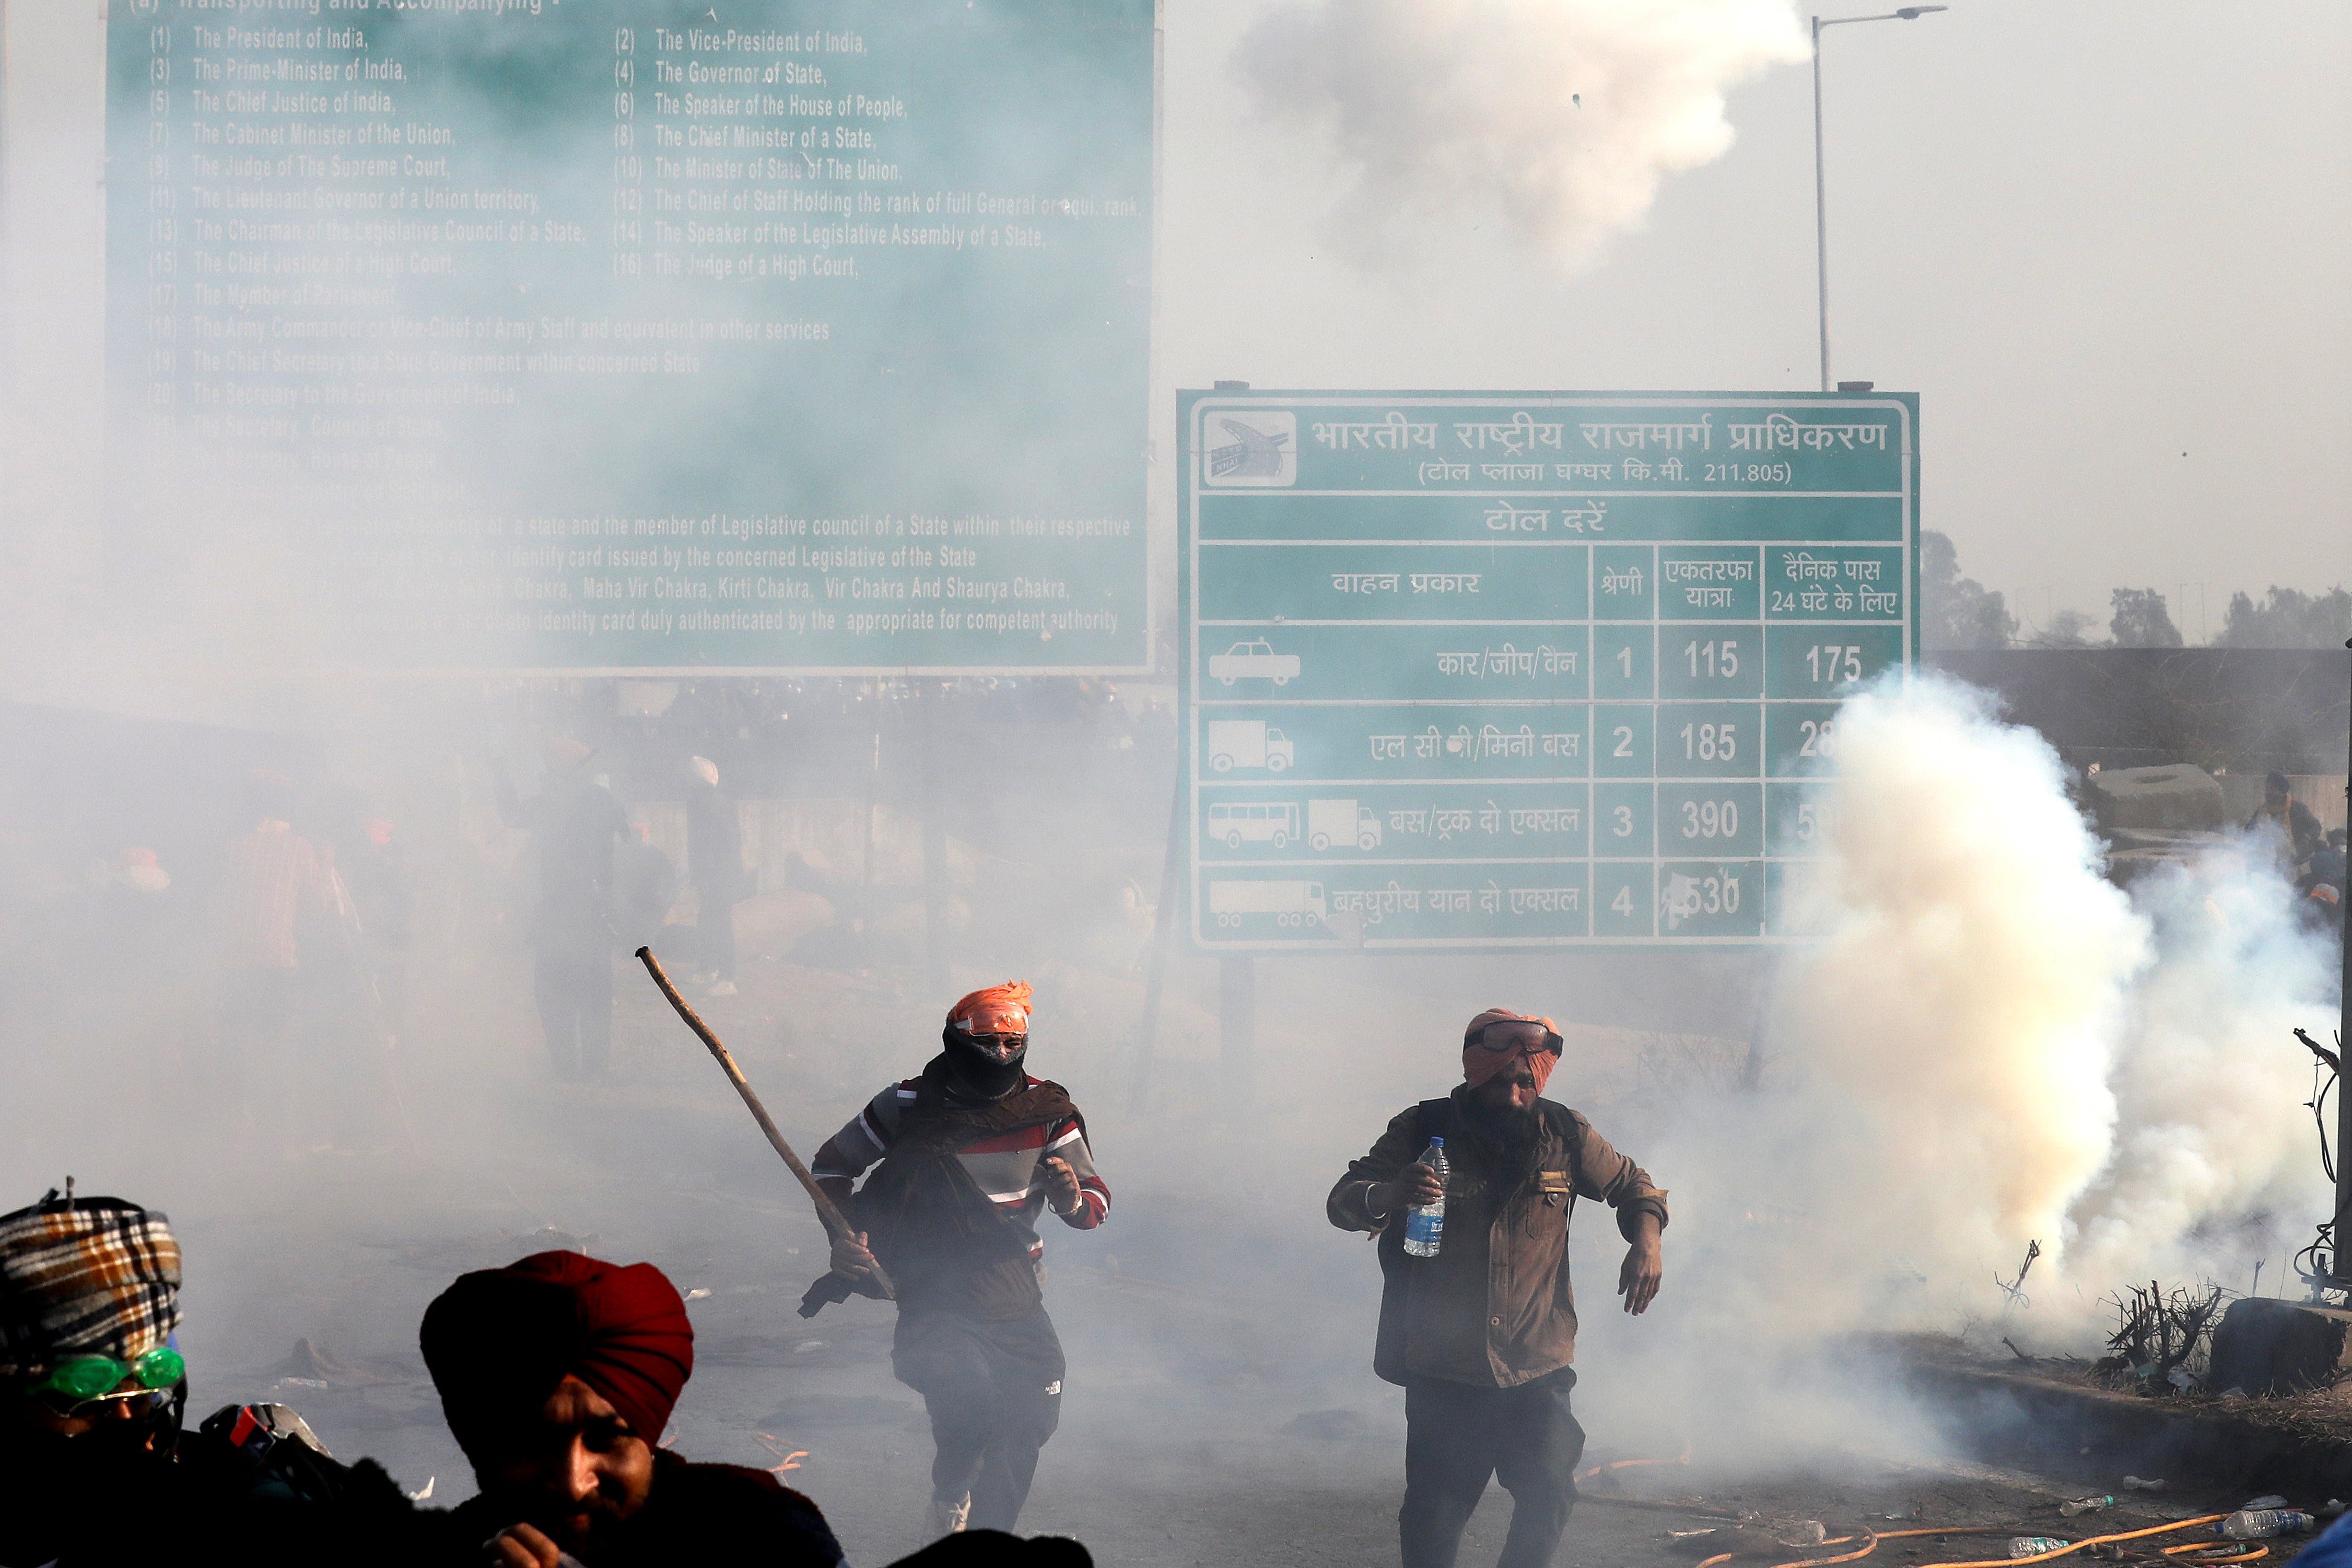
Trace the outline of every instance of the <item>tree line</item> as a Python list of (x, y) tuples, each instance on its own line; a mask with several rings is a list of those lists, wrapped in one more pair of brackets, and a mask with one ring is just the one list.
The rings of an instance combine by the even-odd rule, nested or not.
[[(1961, 574), (1956, 548), (1948, 535), (1926, 530), (1921, 538), (1921, 643), (1930, 650), (2012, 647), (2179, 647), (2187, 646), (2164, 595), (2155, 588), (2115, 588), (2111, 594), (2106, 637), (2098, 638), (2095, 617), (2074, 609), (2056, 612), (2046, 626), (2021, 638), (2019, 624), (2001, 593)], [(2242, 591), (2233, 594), (2211, 646), (2222, 647), (2297, 648), (2340, 647), (2352, 637), (2352, 594), (2340, 584), (2321, 594), (2273, 585), (2260, 600)]]

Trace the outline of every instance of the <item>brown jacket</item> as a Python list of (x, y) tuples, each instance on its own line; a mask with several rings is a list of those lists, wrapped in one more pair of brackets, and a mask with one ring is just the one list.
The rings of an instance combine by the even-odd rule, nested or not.
[(1514, 1387), (1571, 1363), (1578, 1324), (1566, 1255), (1567, 1225), (1577, 1196), (1603, 1201), (1617, 1210), (1619, 1230), (1631, 1241), (1643, 1212), (1667, 1222), (1666, 1194), (1630, 1159), (1615, 1151), (1580, 1113), (1550, 1101), (1538, 1101), (1546, 1125), (1538, 1195), (1517, 1217), (1500, 1214), (1477, 1173), (1454, 1163), (1449, 1173), (1444, 1243), (1435, 1258), (1414, 1258), (1402, 1252), (1403, 1214), (1374, 1216), (1366, 1205), (1368, 1188), (1391, 1179), (1452, 1125), (1456, 1100), (1426, 1101), (1396, 1116), (1367, 1155), (1353, 1162), (1328, 1197), (1327, 1211), (1335, 1226), (1378, 1234), (1385, 1280), (1375, 1371), (1390, 1382), (1402, 1383), (1408, 1374), (1486, 1386)]

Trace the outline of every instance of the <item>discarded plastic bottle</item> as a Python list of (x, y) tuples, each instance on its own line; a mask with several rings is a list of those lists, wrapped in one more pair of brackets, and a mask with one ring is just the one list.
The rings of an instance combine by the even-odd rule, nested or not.
[(2012, 1559), (2032, 1557), (2066, 1549), (2074, 1543), (2061, 1539), (2039, 1536), (2025, 1536), (2011, 1539), (2009, 1544), (2009, 1556)]
[(2220, 1534), (2234, 1540), (2252, 1540), (2310, 1532), (2315, 1522), (2310, 1514), (2289, 1509), (2264, 1509), (2261, 1510), (2242, 1510), (2230, 1515), (2221, 1525)]
[[(1442, 1193), (1436, 1203), (1409, 1208), (1402, 1247), (1409, 1255), (1426, 1258), (1437, 1256), (1441, 1249), (1445, 1205)], [(1416, 1163), (1431, 1167), (1442, 1185), (1446, 1180), (1449, 1169), (1442, 1137), (1435, 1137)]]
[(2074, 1500), (2063, 1503), (2059, 1510), (2063, 1516), (2072, 1518), (2082, 1514), (2099, 1511), (2115, 1505), (2116, 1500), (2112, 1495), (2101, 1494)]

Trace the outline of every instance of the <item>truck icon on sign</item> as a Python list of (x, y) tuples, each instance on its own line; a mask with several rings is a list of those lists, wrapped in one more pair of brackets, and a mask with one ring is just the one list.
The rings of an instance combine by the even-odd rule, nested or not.
[(1283, 686), (1300, 673), (1301, 660), (1297, 655), (1276, 654), (1266, 641), (1244, 641), (1232, 645), (1224, 654), (1210, 656), (1207, 661), (1209, 677), (1230, 688), (1240, 679), (1270, 679), (1276, 686)]
[(1295, 762), (1294, 745), (1282, 732), (1261, 721), (1211, 721), (1207, 727), (1207, 754), (1212, 770), (1222, 773), (1236, 768), (1264, 768), (1276, 773), (1286, 770)]
[(1336, 845), (1367, 851), (1380, 847), (1383, 838), (1382, 826), (1376, 815), (1352, 799), (1310, 799), (1307, 804), (1307, 840), (1314, 850), (1327, 851)]

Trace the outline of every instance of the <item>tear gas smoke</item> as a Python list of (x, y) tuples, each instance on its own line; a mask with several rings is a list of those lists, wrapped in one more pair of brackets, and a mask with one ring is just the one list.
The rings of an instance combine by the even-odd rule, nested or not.
[[(2091, 1351), (2108, 1324), (2099, 1300), (2132, 1279), (2245, 1286), (2252, 1258), (2269, 1250), (2266, 1287), (2328, 1205), (2306, 1110), (2308, 1061), (2286, 1031), (2334, 1014), (2324, 947), (2294, 927), (2290, 893), (2265, 848), (2231, 842), (2120, 890), (2103, 876), (2102, 847), (2068, 797), (2062, 763), (2038, 733), (2000, 721), (1986, 693), (1929, 676), (1865, 690), (1843, 708), (1826, 858), (1795, 891), (1816, 941), (1790, 952), (1774, 977), (1766, 1089), (1601, 1111), (1601, 1130), (1641, 1159), (1673, 1194), (1668, 1285), (1651, 1318), (1629, 1333), (1594, 1326), (1579, 1392), (1596, 1430), (1700, 1432), (1717, 1461), (1786, 1465), (1804, 1449), (1861, 1444), (1882, 1455), (1942, 1448), (1928, 1415), (1832, 1343), (1854, 1330), (1962, 1331), (1974, 1319), (2043, 1350)], [(2013, 1276), (2031, 1240), (2042, 1245), (2023, 1310), (2009, 1308), (1994, 1279)], [(1588, 1293), (1612, 1256), (1604, 1245), (1579, 1257)]]
[[(2320, 1022), (2334, 1018), (2332, 954), (2296, 925), (2293, 894), (2268, 847), (2256, 840), (2215, 849), (2186, 865), (2168, 867), (2135, 886), (2136, 902), (2151, 921), (2156, 958), (2135, 991), (2121, 1058), (2112, 1080), (2119, 1115), (2111, 1163), (2073, 1206), (2070, 1274), (2097, 1294), (2119, 1278), (2194, 1278), (2208, 1273), (2240, 1289), (2273, 1233), (2289, 1249), (2300, 1246), (2329, 1207), (2312, 1123), (2299, 1103), (2309, 1097), (2311, 1064), (2289, 1034), (2299, 1024), (2326, 1039)], [(2284, 1287), (2284, 1257), (2273, 1250), (2266, 1277)], [(2231, 1225), (2251, 1215), (2273, 1223)]]
[(1356, 178), (1333, 215), (1347, 243), (1367, 262), (1403, 248), (1401, 219), (1434, 213), (1470, 218), (1498, 209), (1520, 241), (1570, 269), (1588, 262), (1611, 237), (1641, 226), (1664, 177), (1710, 163), (1733, 144), (1725, 92), (1762, 69), (1804, 58), (1804, 41), (1792, 10), (1779, 0), (1291, 0), (1265, 16), (1244, 39), (1236, 64), (1265, 111), (1318, 132)]
[(2000, 1310), (1993, 1275), (2013, 1275), (2030, 1240), (2042, 1247), (2039, 1326), (2080, 1342), (2102, 1297), (2125, 1279), (2214, 1277), (2242, 1287), (2252, 1255), (2302, 1234), (2327, 1205), (2305, 1110), (2307, 1066), (2287, 1030), (2334, 1013), (2324, 950), (2294, 924), (2290, 890), (2260, 846), (2228, 843), (2119, 890), (2103, 876), (2100, 844), (2067, 796), (2061, 763), (2038, 734), (1998, 721), (1984, 693), (1928, 677), (1863, 692), (1843, 710), (1829, 857), (1794, 890), (1817, 942), (1793, 952), (1776, 979), (1769, 1050), (1794, 1081), (1761, 1118), (1749, 1112), (1675, 1149), (1693, 1228), (1725, 1226), (1775, 1202), (1805, 1220), (1785, 1232), (1812, 1247), (1732, 1245), (1771, 1260), (1762, 1284), (1785, 1331), (1871, 1324), (1955, 1328), (1964, 1314)]
[(2035, 732), (1997, 724), (1974, 692), (1924, 679), (1906, 693), (1882, 688), (1849, 701), (1839, 722), (1838, 805), (1828, 832), (1832, 857), (1799, 890), (1802, 923), (1822, 937), (1790, 962), (1779, 988), (1775, 1030), (1809, 1075), (1807, 1114), (1838, 1163), (1867, 1175), (1832, 1188), (1853, 1210), (1835, 1223), (1857, 1236), (1902, 1237), (1901, 1251), (1945, 1288), (1985, 1273), (2036, 1237), (2053, 1252), (2070, 1204), (2108, 1161), (2116, 1119), (2109, 1075), (2116, 1060), (2131, 984), (2150, 955), (2147, 922), (2099, 872), (2099, 845), (2065, 795), (2059, 759)]

